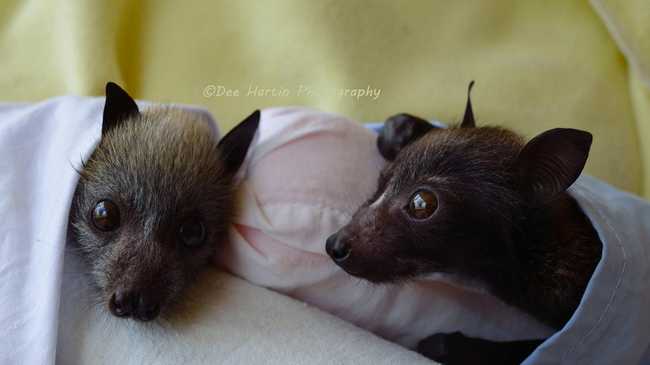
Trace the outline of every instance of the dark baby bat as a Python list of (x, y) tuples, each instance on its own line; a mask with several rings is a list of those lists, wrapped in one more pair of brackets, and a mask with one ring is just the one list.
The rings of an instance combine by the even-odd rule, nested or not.
[[(378, 139), (379, 151), (389, 162), (381, 173), (376, 194), (358, 209), (349, 223), (327, 240), (326, 251), (337, 264), (350, 274), (375, 282), (402, 282), (419, 276), (436, 273), (461, 283), (483, 289), (507, 303), (519, 308), (556, 329), (561, 328), (575, 311), (601, 255), (602, 244), (594, 228), (577, 203), (566, 191), (580, 175), (586, 162), (592, 141), (591, 133), (573, 129), (553, 129), (540, 134), (527, 143), (512, 131), (497, 127), (476, 127), (469, 95), (463, 120), (458, 127), (436, 128), (424, 120), (407, 114), (400, 114), (388, 119)], [(520, 364), (543, 340), (498, 342), (466, 337), (459, 333), (433, 335), (422, 341), (417, 349), (426, 356), (447, 364)]]

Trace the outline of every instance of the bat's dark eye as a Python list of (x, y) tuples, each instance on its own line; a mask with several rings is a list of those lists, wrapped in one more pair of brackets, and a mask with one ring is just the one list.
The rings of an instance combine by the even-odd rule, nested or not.
[(120, 214), (118, 206), (110, 200), (102, 200), (97, 203), (93, 209), (91, 213), (92, 222), (96, 228), (102, 231), (110, 231), (114, 230), (118, 228), (120, 224)]
[(408, 213), (412, 218), (420, 220), (425, 219), (431, 216), (435, 211), (437, 209), (438, 203), (436, 196), (433, 192), (426, 190), (420, 190), (411, 196), (409, 204), (407, 209)]
[(196, 247), (201, 245), (204, 243), (206, 236), (206, 232), (204, 226), (201, 221), (197, 220), (193, 220), (191, 221), (187, 221), (180, 226), (178, 231), (179, 237), (183, 244), (189, 247)]

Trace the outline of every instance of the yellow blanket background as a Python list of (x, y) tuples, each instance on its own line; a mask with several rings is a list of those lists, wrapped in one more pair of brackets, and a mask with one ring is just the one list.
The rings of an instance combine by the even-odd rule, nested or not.
[[(225, 130), (256, 108), (283, 105), (305, 105), (350, 116), (361, 121), (380, 121), (392, 114), (404, 111), (445, 121), (457, 121), (462, 115), (467, 83), (472, 79), (478, 81), (473, 95), (478, 123), (508, 125), (530, 137), (551, 127), (568, 126), (590, 130), (596, 137), (587, 171), (619, 187), (650, 197), (650, 2), (646, 0), (540, 1), (371, 1), (349, 0), (312, 2), (299, 0), (257, 1), (87, 1), (3, 0), (0, 4), (0, 101), (32, 101), (63, 94), (100, 95), (107, 80), (117, 81), (139, 99), (204, 105), (211, 110)], [(367, 88), (382, 90), (378, 97), (355, 97), (344, 93)], [(223, 86), (239, 96), (215, 95)], [(256, 90), (277, 95), (248, 95)]]

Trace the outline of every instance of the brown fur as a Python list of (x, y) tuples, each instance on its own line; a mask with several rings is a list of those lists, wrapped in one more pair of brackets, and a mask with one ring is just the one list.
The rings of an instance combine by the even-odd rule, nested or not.
[[(370, 200), (360, 207), (348, 224), (328, 239), (326, 249), (339, 266), (351, 274), (376, 282), (404, 281), (422, 275), (438, 273), (481, 287), (510, 304), (520, 308), (546, 324), (559, 329), (572, 315), (600, 258), (602, 246), (597, 233), (574, 199), (565, 191), (579, 175), (587, 158), (592, 135), (578, 130), (556, 129), (543, 133), (527, 144), (514, 132), (496, 127), (475, 127), (470, 98), (461, 126), (445, 129), (434, 128), (419, 118), (401, 114), (388, 119), (378, 141), (381, 154), (391, 161), (381, 173), (377, 191)], [(437, 336), (422, 351), (430, 353), (432, 344), (441, 360), (450, 360), (447, 353), (452, 343), (454, 348), (469, 347), (455, 354), (469, 362), (463, 353), (472, 348), (476, 339), (464, 342), (457, 335)], [(434, 194), (437, 199), (436, 211), (426, 219), (416, 219), (408, 214), (408, 206), (414, 194), (423, 189)], [(500, 358), (485, 357), (486, 361), (521, 361), (520, 355), (532, 347), (531, 343), (513, 343), (512, 353), (504, 354), (508, 346), (493, 346), (486, 341), (489, 352), (503, 354)]]
[[(352, 273), (374, 281), (397, 281), (432, 272), (442, 272), (460, 276), (472, 282), (480, 283), (509, 303), (523, 308), (554, 327), (560, 327), (575, 309), (587, 282), (600, 257), (600, 244), (597, 235), (573, 199), (564, 192), (544, 207), (531, 207), (517, 190), (514, 164), (524, 144), (522, 138), (511, 131), (494, 127), (434, 129), (404, 148), (383, 171), (378, 190), (370, 201), (360, 208), (351, 221), (339, 234), (339, 238), (347, 240), (353, 245), (353, 255), (341, 266)], [(438, 195), (440, 211), (434, 222), (413, 222), (402, 211), (414, 191), (423, 186), (433, 186)], [(382, 195), (386, 196), (380, 206), (369, 208)]]
[[(71, 224), (74, 228), (73, 238), (79, 245), (91, 266), (94, 280), (107, 299), (118, 290), (150, 290), (164, 302), (178, 298), (182, 290), (215, 253), (219, 242), (226, 238), (229, 221), (233, 215), (232, 184), (231, 176), (225, 175), (216, 142), (212, 138), (205, 122), (194, 120), (186, 113), (166, 108), (156, 108), (124, 121), (122, 125), (111, 130), (104, 136), (92, 155), (84, 165), (72, 205)], [(177, 247), (175, 230), (178, 222), (200, 216), (210, 228), (208, 244), (194, 250), (182, 250)], [(98, 201), (108, 198), (116, 202), (120, 208), (123, 230), (108, 233), (97, 231), (89, 220), (91, 210)]]
[[(71, 237), (88, 263), (92, 278), (99, 290), (101, 299), (115, 313), (114, 302), (117, 294), (130, 295), (128, 313), (117, 313), (123, 316), (132, 315), (138, 319), (151, 320), (158, 310), (166, 310), (174, 302), (180, 299), (182, 292), (218, 251), (218, 246), (228, 238), (228, 228), (234, 216), (234, 174), (242, 161), (257, 126), (258, 116), (245, 138), (224, 138), (221, 145), (212, 134), (209, 122), (197, 114), (170, 107), (153, 107), (141, 112), (126, 93), (111, 83), (107, 87), (107, 100), (101, 141), (83, 167), (73, 200), (70, 216)], [(99, 230), (92, 222), (92, 213), (96, 203), (107, 198), (119, 208), (120, 226), (110, 231)], [(180, 227), (187, 222), (200, 222), (205, 228), (205, 241), (193, 248), (183, 244), (179, 234)], [(148, 314), (141, 314), (135, 309), (139, 306), (144, 306), (152, 311)], [(239, 142), (244, 150), (233, 152)], [(234, 155), (235, 161), (229, 164)]]

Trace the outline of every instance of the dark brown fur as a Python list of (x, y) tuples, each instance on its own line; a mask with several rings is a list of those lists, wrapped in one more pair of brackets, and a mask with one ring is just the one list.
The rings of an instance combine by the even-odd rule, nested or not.
[[(578, 305), (588, 281), (600, 258), (602, 245), (594, 229), (575, 201), (564, 191), (578, 176), (583, 166), (592, 138), (585, 132), (559, 129), (547, 132), (526, 145), (521, 137), (511, 131), (496, 127), (474, 127), (471, 105), (468, 101), (469, 119), (467, 113), (461, 127), (442, 129), (430, 127), (421, 133), (422, 128), (395, 126), (406, 123), (422, 125), (422, 119), (400, 114), (388, 120), (379, 140), (379, 147), (385, 157), (391, 158), (384, 150), (400, 146), (398, 155), (383, 169), (375, 195), (357, 211), (350, 223), (328, 239), (327, 250), (341, 267), (351, 274), (376, 282), (396, 282), (431, 273), (442, 273), (464, 284), (483, 288), (510, 304), (526, 311), (541, 321), (558, 329), (568, 320)], [(421, 188), (434, 192), (438, 201), (437, 209), (430, 218), (419, 220), (411, 218), (406, 210), (412, 195)], [(462, 364), (462, 360), (441, 356), (437, 359)], [(498, 360), (485, 355), (487, 363)], [(408, 135), (395, 136), (405, 130)]]

